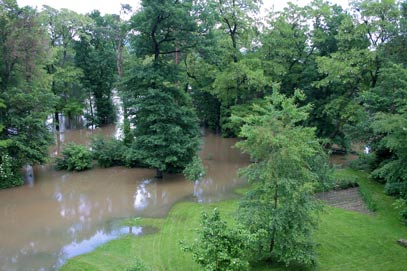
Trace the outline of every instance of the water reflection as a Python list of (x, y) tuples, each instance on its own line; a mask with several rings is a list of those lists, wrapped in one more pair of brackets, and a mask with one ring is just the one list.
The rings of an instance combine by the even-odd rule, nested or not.
[(113, 230), (109, 232), (104, 232), (103, 230), (99, 230), (91, 237), (89, 239), (83, 240), (79, 242), (75, 241), (63, 247), (60, 252), (58, 259), (58, 263), (56, 264), (55, 268), (62, 266), (67, 259), (83, 254), (90, 252), (100, 245), (112, 240), (116, 239), (121, 236), (126, 234), (139, 235), (143, 233), (142, 227), (133, 227), (122, 227)]
[[(121, 227), (117, 222), (124, 218), (135, 217), (161, 217), (166, 215), (174, 203), (183, 200), (193, 200), (201, 202), (209, 202), (234, 197), (233, 191), (235, 187), (242, 186), (245, 182), (236, 177), (237, 168), (247, 165), (248, 159), (232, 147), (236, 140), (222, 138), (209, 134), (204, 137), (204, 142), (201, 156), (207, 169), (207, 175), (202, 182), (194, 183), (186, 181), (182, 175), (166, 175), (163, 180), (154, 180), (155, 171), (147, 169), (132, 169), (121, 167), (105, 169), (98, 168), (93, 170), (77, 173), (54, 170), (52, 166), (45, 165), (27, 169), (27, 186), (0, 191), (0, 263), (0, 270), (53, 270), (62, 264), (67, 258), (87, 252), (99, 245), (126, 233), (139, 234), (140, 228)], [(102, 133), (106, 135), (114, 135), (116, 130), (113, 125), (102, 129), (65, 131), (62, 138), (64, 143), (71, 141), (86, 144), (93, 133)], [(51, 148), (52, 154), (60, 152), (57, 145)]]

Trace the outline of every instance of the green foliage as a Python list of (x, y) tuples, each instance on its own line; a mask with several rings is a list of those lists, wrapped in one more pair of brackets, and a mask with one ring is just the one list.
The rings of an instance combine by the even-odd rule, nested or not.
[[(135, 124), (135, 158), (149, 166), (164, 172), (180, 172), (185, 168), (195, 155), (199, 144), (198, 138), (199, 132), (197, 128), (197, 121), (192, 110), (186, 105), (178, 105), (171, 93), (169, 89), (166, 90), (162, 88), (160, 90), (156, 89), (149, 89), (143, 98), (139, 99), (136, 104), (138, 109)], [(160, 104), (156, 103), (160, 100)]]
[(50, 53), (46, 38), (45, 31), (40, 22), (38, 13), (31, 7), (19, 8), (15, 0), (3, 1), (0, 5), (0, 123), (0, 143), (1, 153), (4, 157), (4, 170), (8, 180), (2, 179), (2, 187), (22, 184), (19, 174), (20, 167), (27, 164), (32, 165), (45, 162), (48, 155), (48, 146), (52, 139), (49, 128), (45, 123), (55, 104), (55, 99), (50, 90), (50, 78), (44, 69), (49, 60)]
[(402, 219), (403, 223), (407, 224), (407, 200), (405, 199), (399, 199), (395, 202), (394, 207), (395, 205), (396, 209), (400, 210), (400, 215)]
[(298, 107), (295, 100), (304, 98), (303, 94), (297, 91), (294, 97), (288, 98), (281, 94), (275, 89), (273, 95), (268, 98), (268, 102), (265, 106), (254, 105), (252, 114), (242, 119), (244, 123), (240, 135), (245, 140), (236, 144), (242, 151), (249, 154), (254, 162), (240, 173), (251, 182), (256, 182), (255, 188), (248, 193), (240, 205), (239, 212), (239, 221), (243, 223), (252, 234), (257, 237), (252, 253), (258, 259), (269, 259), (287, 264), (293, 263), (310, 264), (315, 264), (315, 244), (311, 238), (311, 234), (317, 223), (316, 217), (318, 205), (312, 195), (314, 188), (320, 177), (312, 169), (310, 162), (322, 152), (321, 146), (315, 136), (314, 129), (298, 126), (299, 123), (307, 118), (310, 107)]
[[(63, 113), (70, 118), (80, 115), (84, 106), (84, 100), (86, 97), (86, 91), (84, 91), (80, 78), (83, 77), (83, 70), (74, 63), (75, 51), (73, 47), (76, 40), (84, 34), (83, 30), (91, 23), (84, 15), (77, 14), (76, 12), (66, 9), (57, 10), (49, 6), (45, 6), (40, 15), (41, 21), (48, 35), (48, 47), (50, 47), (50, 53), (51, 59), (46, 63), (45, 68), (48, 74), (52, 78), (51, 87), (52, 92), (57, 98), (57, 102), (54, 106), (54, 116)], [(57, 117), (54, 117), (55, 126), (58, 130), (59, 121)]]
[(156, 0), (141, 0), (141, 9), (131, 19), (131, 25), (133, 30), (140, 34), (131, 37), (132, 47), (138, 56), (142, 57), (153, 54), (155, 62), (161, 57), (168, 55), (172, 58), (171, 53), (176, 51), (183, 52), (189, 48), (194, 44), (195, 37), (194, 33), (197, 28), (192, 11), (192, 1), (188, 0), (175, 1), (171, 0), (160, 1)]
[(185, 174), (186, 179), (193, 182), (199, 180), (203, 180), (201, 179), (205, 176), (206, 172), (204, 165), (203, 166), (202, 161), (199, 156), (195, 156), (192, 160), (185, 168), (183, 171), (184, 176)]
[(177, 66), (146, 58), (143, 64), (135, 65), (134, 71), (126, 83), (126, 95), (129, 102), (134, 110), (129, 113), (131, 119), (134, 125), (134, 141), (127, 154), (127, 160), (133, 163), (137, 161), (149, 167), (157, 169), (157, 175), (159, 178), (162, 172), (181, 172), (190, 162), (196, 154), (199, 144), (199, 136), (198, 121), (192, 107), (190, 97), (179, 87), (177, 82), (179, 70)]
[(131, 131), (131, 127), (130, 122), (126, 117), (123, 122), (123, 141), (124, 145), (128, 146), (131, 145), (134, 140), (133, 135)]
[(99, 166), (107, 168), (107, 167), (120, 166), (125, 165), (125, 154), (127, 149), (123, 142), (114, 138), (106, 140), (103, 136), (97, 136), (92, 138), (91, 149), (93, 157), (97, 162)]
[(86, 30), (87, 35), (81, 35), (80, 40), (75, 42), (75, 64), (83, 70), (83, 76), (81, 76), (80, 81), (83, 86), (93, 98), (94, 104), (90, 105), (95, 108), (93, 114), (90, 118), (90, 122), (98, 126), (102, 126), (108, 124), (113, 123), (116, 118), (116, 114), (112, 99), (112, 90), (115, 82), (116, 64), (116, 58), (115, 45), (117, 37), (116, 28), (118, 28), (117, 21), (112, 15), (108, 15), (101, 16), (100, 11), (94, 11), (86, 16), (88, 20), (93, 24), (86, 24)]
[(245, 249), (244, 232), (240, 230), (228, 227), (226, 222), (221, 219), (219, 210), (215, 208), (210, 216), (204, 212), (201, 217), (201, 224), (198, 233), (198, 238), (192, 246), (190, 247), (183, 245), (183, 250), (192, 253), (194, 261), (201, 265), (206, 271), (222, 271), (226, 270), (235, 271), (240, 271), (249, 270), (249, 264), (245, 257)]
[(390, 150), (392, 154), (389, 158), (385, 160), (372, 172), (372, 176), (385, 180), (386, 184), (385, 188), (387, 193), (393, 195), (404, 198), (407, 198), (407, 169), (405, 166), (407, 163), (407, 132), (405, 127), (407, 127), (407, 114), (390, 114), (378, 113), (372, 125), (373, 127), (373, 131), (377, 134), (384, 135), (380, 142), (380, 146)]
[(141, 163), (157, 170), (157, 177), (162, 177), (162, 172), (181, 172), (190, 162), (197, 153), (199, 142), (198, 120), (192, 106), (191, 99), (182, 87), (184, 84), (177, 61), (173, 64), (172, 56), (173, 52), (178, 55), (186, 52), (192, 47), (195, 36), (194, 31), (197, 27), (192, 11), (192, 1), (187, 0), (179, 1), (146, 1), (142, 0), (140, 11), (131, 18), (131, 29), (139, 34), (131, 36), (131, 45), (134, 56), (144, 58), (135, 61), (125, 79), (123, 95), (127, 101), (129, 109), (129, 119), (134, 123), (134, 141), (127, 156), (129, 161), (140, 161)]
[(18, 186), (22, 185), (24, 183), (22, 178), (21, 177), (18, 173), (18, 168), (13, 167), (13, 162), (11, 158), (8, 154), (3, 154), (0, 158), (0, 189), (1, 189)]
[(81, 171), (92, 168), (93, 164), (92, 154), (86, 147), (81, 145), (77, 145), (73, 143), (68, 143), (70, 144), (66, 145), (62, 152), (63, 158), (56, 158), (56, 167), (60, 170), (77, 171)]
[(350, 162), (350, 167), (355, 169), (362, 170), (369, 172), (373, 170), (375, 165), (375, 161), (377, 160), (375, 153), (362, 153), (358, 155), (358, 159), (355, 160)]
[(358, 184), (356, 180), (352, 178), (340, 177), (334, 177), (334, 181), (329, 189), (337, 190), (341, 190), (354, 187), (358, 187)]

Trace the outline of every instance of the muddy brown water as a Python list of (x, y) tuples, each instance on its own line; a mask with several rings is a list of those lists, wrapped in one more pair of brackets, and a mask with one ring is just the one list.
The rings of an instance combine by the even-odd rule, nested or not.
[[(232, 147), (237, 141), (233, 139), (226, 139), (208, 133), (203, 138), (201, 156), (207, 169), (207, 174), (203, 181), (194, 183), (186, 181), (182, 175), (165, 175), (164, 180), (154, 180), (154, 170), (116, 167), (106, 169), (98, 168), (83, 172), (75, 173), (54, 170), (50, 165), (37, 166), (32, 169), (28, 168), (26, 175), (27, 184), (22, 187), (0, 190), (0, 270), (56, 270), (69, 258), (91, 251), (101, 244), (119, 237), (124, 234), (145, 234), (154, 230), (138, 227), (126, 227), (119, 221), (132, 217), (164, 217), (175, 203), (181, 201), (211, 202), (235, 197), (234, 189), (245, 185), (245, 181), (237, 177), (237, 169), (248, 165), (248, 158)], [(87, 143), (91, 135), (100, 132), (111, 136), (118, 132), (113, 125), (95, 132), (85, 129), (63, 132), (57, 136), (56, 143), (50, 150), (51, 156), (55, 156), (60, 152), (62, 144), (68, 142)]]

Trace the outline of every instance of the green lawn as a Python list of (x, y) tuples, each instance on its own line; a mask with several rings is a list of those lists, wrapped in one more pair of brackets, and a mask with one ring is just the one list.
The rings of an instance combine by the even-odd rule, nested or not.
[[(392, 208), (393, 199), (383, 194), (383, 187), (378, 184), (367, 179), (365, 173), (348, 170), (342, 170), (338, 174), (350, 177), (357, 178), (359, 183), (371, 196), (376, 203), (378, 209), (375, 215), (367, 215), (330, 207), (326, 207), (321, 217), (320, 229), (316, 232), (316, 238), (320, 245), (318, 250), (319, 254), (318, 265), (310, 270), (365, 270), (374, 271), (407, 270), (407, 250), (396, 244), (396, 240), (400, 238), (407, 239), (407, 227), (400, 224), (397, 211)], [(141, 219), (141, 224), (155, 226), (161, 230), (157, 233), (138, 237), (128, 236), (110, 242), (100, 247), (91, 253), (79, 256), (69, 260), (62, 270), (124, 270), (132, 265), (135, 259), (140, 259), (154, 270), (192, 271), (201, 269), (192, 260), (190, 255), (182, 252), (179, 245), (180, 240), (194, 240), (195, 230), (199, 225), (200, 213), (205, 210), (209, 211), (215, 207), (219, 208), (223, 217), (232, 220), (234, 216), (238, 200), (221, 202), (214, 204), (182, 203), (177, 204), (165, 219)], [(267, 266), (257, 266), (252, 269), (259, 271), (274, 270), (298, 270), (298, 268), (273, 267)]]

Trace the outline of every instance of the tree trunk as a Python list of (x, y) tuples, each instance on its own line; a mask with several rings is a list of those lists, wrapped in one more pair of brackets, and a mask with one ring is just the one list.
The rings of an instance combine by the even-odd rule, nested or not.
[[(276, 228), (273, 224), (272, 231), (272, 236), (270, 244), (270, 254), (272, 253), (275, 245)], [(276, 183), (274, 198), (274, 210), (277, 210), (278, 204), (278, 186)]]
[(155, 177), (159, 179), (162, 179), (163, 177), (163, 172), (161, 170), (157, 169), (156, 170), (156, 176)]
[(55, 126), (55, 130), (58, 131), (60, 130), (59, 116), (59, 112), (55, 112), (54, 115)]

